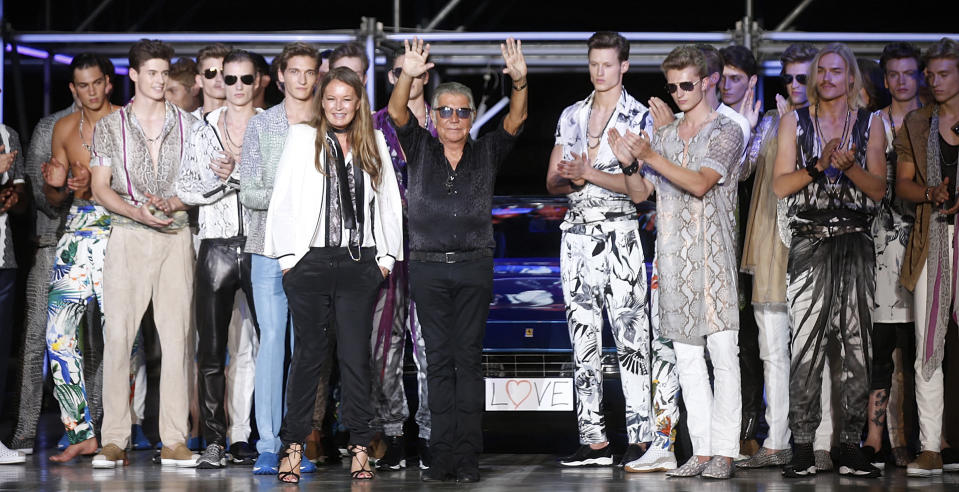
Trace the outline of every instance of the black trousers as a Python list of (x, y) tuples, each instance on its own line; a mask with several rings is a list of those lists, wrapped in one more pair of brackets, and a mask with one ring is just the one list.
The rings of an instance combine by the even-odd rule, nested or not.
[(224, 404), (226, 378), (224, 373), (229, 328), (237, 291), (243, 289), (252, 313), (254, 309), (250, 271), (251, 255), (242, 252), (245, 241), (245, 237), (203, 239), (200, 243), (195, 274), (195, 317), (198, 334), (197, 349), (198, 385), (203, 436), (207, 443), (226, 446), (226, 419)]
[(373, 434), (370, 424), (373, 418), (370, 339), (372, 331), (372, 316), (377, 290), (384, 279), (375, 259), (375, 248), (362, 248), (359, 261), (354, 261), (345, 248), (313, 248), (283, 276), (283, 286), (293, 318), (294, 336), (294, 349), (288, 378), (286, 399), (287, 411), (280, 430), (280, 437), (285, 447), (291, 443), (303, 443), (313, 428), (312, 421), (322, 366), (331, 342), (328, 330), (336, 330), (336, 352), (339, 362), (341, 389), (340, 416), (350, 435), (348, 444), (368, 446)]
[(493, 278), (493, 258), (480, 258), (456, 263), (436, 263), (410, 260), (409, 269), (412, 296), (416, 304), (426, 346), (427, 364), (428, 403), (432, 418), (430, 445), (433, 458), (432, 465), (440, 474), (462, 471), (471, 472), (478, 470), (478, 460), (482, 447), (482, 417), (484, 409), (484, 387), (482, 367), (482, 345), (492, 292)]
[(907, 340), (910, 336), (914, 336), (914, 323), (873, 323), (872, 352), (871, 390), (890, 390), (892, 383), (892, 377), (894, 370), (893, 353), (900, 339)]
[[(764, 382), (764, 364), (760, 358), (758, 325), (755, 320), (754, 311), (751, 304), (739, 311), (740, 328), (739, 333), (739, 355), (741, 379), (742, 407), (741, 440), (755, 439), (759, 417), (762, 413)], [(740, 274), (740, 296), (750, 303), (752, 286), (752, 275)]]

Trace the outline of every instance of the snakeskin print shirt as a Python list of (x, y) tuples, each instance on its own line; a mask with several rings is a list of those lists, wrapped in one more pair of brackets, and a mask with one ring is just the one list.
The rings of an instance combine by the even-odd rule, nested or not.
[(272, 194), (277, 165), (282, 154), (289, 127), (284, 103), (281, 103), (251, 118), (244, 137), (241, 161), (238, 166), (241, 185), (239, 196), (248, 218), (247, 241), (245, 247), (245, 252), (263, 255), (267, 214)]

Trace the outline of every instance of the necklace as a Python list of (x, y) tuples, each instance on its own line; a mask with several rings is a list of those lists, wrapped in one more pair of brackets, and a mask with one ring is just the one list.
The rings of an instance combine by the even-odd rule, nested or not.
[(227, 138), (227, 143), (233, 148), (228, 151), (236, 157), (238, 153), (232, 149), (242, 149), (242, 140), (239, 145), (234, 142), (230, 134), (229, 129), (228, 113), (226, 110), (224, 113), (224, 132)]
[[(887, 114), (890, 124), (891, 132), (894, 138), (896, 134), (896, 127), (895, 123), (891, 109), (891, 104), (887, 109)], [(922, 108), (922, 102), (918, 101), (917, 109)], [(904, 114), (903, 119), (906, 118)], [(908, 110), (907, 113), (908, 115)]]
[[(824, 149), (823, 136), (820, 126), (819, 117), (820, 107), (818, 101), (815, 107), (815, 116), (814, 120), (815, 124), (816, 134), (820, 149)], [(843, 149), (846, 144), (846, 137), (851, 111), (847, 107), (847, 112), (845, 116), (840, 142), (836, 150)]]
[(594, 136), (589, 133), (589, 123), (591, 120), (591, 115), (593, 108), (593, 104), (591, 104), (588, 112), (586, 132), (587, 133), (587, 137), (596, 140), (595, 145), (589, 143), (587, 139), (587, 146), (591, 149), (595, 149), (600, 145), (602, 136), (604, 135), (615, 112), (615, 108), (611, 111), (606, 123), (605, 124), (599, 135)]
[(93, 152), (92, 143), (92, 137), (89, 145), (86, 141), (83, 135), (83, 128), (85, 113), (83, 107), (80, 108), (81, 113), (79, 125), (78, 129), (81, 140), (81, 144), (83, 148), (92, 154)]

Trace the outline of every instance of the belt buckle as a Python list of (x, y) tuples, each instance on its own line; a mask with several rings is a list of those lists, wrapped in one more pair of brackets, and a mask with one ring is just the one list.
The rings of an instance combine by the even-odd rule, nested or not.
[(449, 264), (451, 263), (455, 263), (455, 259), (453, 255), (456, 253), (452, 252), (446, 252), (445, 254), (444, 252), (445, 258), (445, 263)]

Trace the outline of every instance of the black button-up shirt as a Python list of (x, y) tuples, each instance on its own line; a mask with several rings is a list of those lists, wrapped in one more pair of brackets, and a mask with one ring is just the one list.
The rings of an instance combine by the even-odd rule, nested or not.
[(417, 120), (410, 111), (407, 125), (399, 126), (392, 122), (407, 159), (408, 180), (407, 201), (409, 225), (409, 249), (413, 251), (436, 252), (466, 251), (494, 247), (491, 213), (494, 183), (499, 167), (512, 149), (517, 137), (508, 133), (500, 122), (495, 129), (475, 140), (469, 138), (455, 172), (445, 157), (443, 146), (440, 141), (418, 125)]

